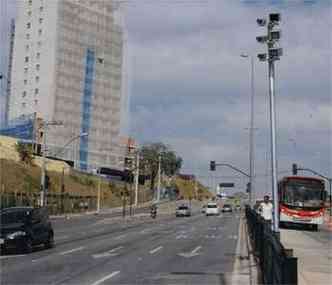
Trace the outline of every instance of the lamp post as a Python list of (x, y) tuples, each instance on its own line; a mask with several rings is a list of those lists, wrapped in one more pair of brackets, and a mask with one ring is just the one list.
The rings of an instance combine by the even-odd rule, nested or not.
[(158, 177), (157, 192), (157, 202), (160, 202), (160, 196), (161, 180), (161, 153), (159, 153), (158, 158)]
[(250, 58), (251, 68), (251, 104), (250, 119), (249, 140), (249, 171), (250, 179), (249, 177), (250, 182), (249, 201), (251, 207), (254, 194), (254, 175), (255, 177), (254, 170), (254, 118), (254, 99), (255, 95), (254, 84), (254, 59), (252, 55), (245, 54), (241, 54), (241, 57), (246, 58)]

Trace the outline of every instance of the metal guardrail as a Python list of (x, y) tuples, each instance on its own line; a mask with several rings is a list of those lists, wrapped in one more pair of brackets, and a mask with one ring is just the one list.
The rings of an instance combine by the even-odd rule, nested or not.
[(263, 284), (278, 284), (297, 285), (298, 283), (297, 258), (292, 256), (293, 254), (292, 250), (286, 249), (282, 245), (278, 236), (272, 231), (270, 223), (265, 221), (262, 217), (249, 207), (246, 207), (246, 215), (249, 232), (255, 256), (259, 258), (259, 264), (261, 271), (262, 280)]

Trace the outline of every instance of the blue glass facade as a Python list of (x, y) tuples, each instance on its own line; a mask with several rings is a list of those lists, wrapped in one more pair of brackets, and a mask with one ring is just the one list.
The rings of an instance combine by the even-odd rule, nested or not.
[[(84, 85), (82, 107), (81, 129), (81, 133), (85, 133), (89, 134), (90, 125), (91, 117), (91, 109), (93, 93), (93, 85), (95, 62), (95, 53), (92, 49), (87, 49), (86, 56), (85, 72)], [(84, 136), (80, 138), (79, 158), (80, 156), (80, 168), (83, 170), (87, 170), (88, 156), (88, 136)]]
[(7, 136), (24, 140), (33, 140), (34, 138), (34, 115), (26, 115), (10, 121), (8, 123), (5, 127), (0, 129), (0, 135)]

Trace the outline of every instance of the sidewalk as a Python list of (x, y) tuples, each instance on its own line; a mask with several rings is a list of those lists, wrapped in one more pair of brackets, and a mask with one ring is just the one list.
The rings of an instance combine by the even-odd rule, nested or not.
[(255, 260), (251, 246), (249, 235), (247, 227), (246, 220), (244, 216), (240, 217), (240, 222), (238, 234), (238, 240), (236, 250), (236, 259), (234, 265), (232, 274), (230, 280), (228, 280), (229, 284), (242, 285), (255, 285), (259, 284), (258, 281), (258, 265)]
[(289, 248), (294, 250), (294, 256), (298, 258), (298, 285), (322, 285), (331, 284), (332, 276), (332, 241), (330, 231), (327, 230), (326, 225), (322, 225), (320, 232), (308, 232), (300, 230), (288, 229), (281, 229), (281, 240), (285, 248)]

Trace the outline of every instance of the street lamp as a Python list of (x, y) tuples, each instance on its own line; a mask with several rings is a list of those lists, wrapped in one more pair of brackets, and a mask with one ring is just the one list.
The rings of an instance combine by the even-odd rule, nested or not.
[(256, 40), (260, 43), (267, 44), (267, 53), (257, 54), (260, 61), (268, 61), (269, 92), (270, 121), (271, 150), (271, 159), (272, 181), (272, 185), (273, 213), (273, 231), (279, 235), (279, 205), (278, 200), (277, 177), (277, 170), (276, 147), (276, 124), (275, 101), (275, 70), (274, 63), (276, 60), (280, 60), (280, 56), (282, 56), (282, 49), (275, 46), (278, 42), (281, 37), (281, 32), (273, 29), (280, 24), (281, 17), (279, 13), (270, 13), (269, 16), (269, 21), (263, 18), (257, 19), (257, 24), (262, 27), (267, 26), (267, 35), (257, 37)]
[(250, 183), (249, 202), (252, 207), (252, 201), (254, 190), (254, 138), (254, 133), (253, 135), (254, 127), (254, 99), (255, 95), (254, 84), (254, 59), (252, 55), (245, 54), (241, 54), (241, 57), (246, 58), (250, 58), (251, 68), (251, 105), (250, 120), (249, 141), (250, 148), (249, 153), (249, 162), (250, 168), (249, 166)]

